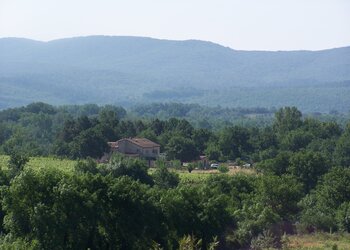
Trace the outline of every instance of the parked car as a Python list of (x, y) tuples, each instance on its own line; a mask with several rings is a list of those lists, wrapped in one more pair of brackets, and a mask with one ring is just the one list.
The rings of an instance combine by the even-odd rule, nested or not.
[(210, 166), (210, 168), (215, 169), (216, 169), (220, 166), (219, 165), (218, 163), (212, 163)]

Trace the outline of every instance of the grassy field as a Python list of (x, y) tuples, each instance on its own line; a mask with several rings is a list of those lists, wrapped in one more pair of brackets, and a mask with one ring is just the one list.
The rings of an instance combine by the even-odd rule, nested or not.
[[(186, 170), (176, 170), (182, 182), (191, 183), (201, 182), (202, 181), (206, 179), (212, 175), (219, 174), (221, 173), (217, 170), (194, 170), (190, 173)], [(255, 174), (255, 171), (251, 169), (237, 168), (230, 168), (229, 172), (226, 174), (230, 175), (234, 175), (238, 173), (251, 174)]]
[[(29, 161), (26, 165), (27, 168), (32, 168), (38, 170), (45, 168), (54, 168), (59, 169), (63, 171), (72, 171), (76, 162), (76, 161), (64, 159), (55, 158), (51, 157), (30, 157)], [(8, 156), (0, 155), (0, 168), (2, 169), (6, 169), (7, 167), (8, 162), (9, 158)]]
[(350, 234), (337, 234), (319, 233), (314, 234), (304, 235), (294, 235), (288, 237), (288, 245), (287, 249), (314, 250), (350, 250)]

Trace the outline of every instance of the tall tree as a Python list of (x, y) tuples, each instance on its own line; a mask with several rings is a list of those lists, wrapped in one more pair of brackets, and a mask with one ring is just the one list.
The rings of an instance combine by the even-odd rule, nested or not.
[(294, 154), (290, 159), (290, 165), (287, 170), (291, 174), (298, 178), (303, 184), (306, 192), (307, 193), (316, 186), (317, 182), (321, 176), (325, 174), (329, 169), (329, 162), (319, 153), (308, 151), (302, 151)]
[(171, 138), (166, 146), (166, 150), (167, 156), (170, 159), (177, 159), (183, 162), (191, 161), (197, 159), (199, 155), (199, 153), (193, 141), (190, 139), (178, 135)]
[(302, 113), (295, 107), (286, 107), (279, 109), (275, 114), (275, 121), (273, 125), (276, 131), (281, 134), (285, 133), (298, 128), (302, 125), (302, 119), (301, 121)]
[(341, 166), (348, 167), (350, 167), (350, 124), (349, 124), (346, 130), (343, 134), (339, 139), (336, 145), (335, 154), (335, 162)]

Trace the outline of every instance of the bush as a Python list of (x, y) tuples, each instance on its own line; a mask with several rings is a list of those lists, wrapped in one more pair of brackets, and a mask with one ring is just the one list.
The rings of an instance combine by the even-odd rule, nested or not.
[(187, 168), (188, 172), (191, 173), (195, 168), (196, 167), (194, 163), (189, 163), (186, 168)]
[(250, 249), (257, 250), (268, 249), (273, 248), (274, 250), (277, 246), (276, 241), (276, 239), (273, 234), (269, 231), (268, 230), (264, 230), (263, 233), (258, 235), (257, 237), (253, 238), (251, 242)]
[(229, 172), (229, 168), (225, 165), (220, 165), (218, 168), (218, 169), (221, 173), (225, 173)]
[(189, 235), (185, 236), (179, 240), (179, 249), (182, 250), (200, 250), (202, 245), (202, 240), (200, 239), (196, 239), (196, 237), (192, 235), (193, 236)]
[(29, 157), (25, 155), (22, 155), (16, 152), (12, 152), (10, 155), (10, 159), (9, 160), (8, 165), (10, 172), (11, 177), (13, 177), (21, 172), (26, 164), (29, 160)]
[(336, 216), (335, 216), (338, 229), (341, 231), (346, 232), (350, 232), (350, 202), (344, 202), (338, 209), (336, 212)]
[(179, 177), (177, 173), (171, 172), (169, 171), (165, 165), (159, 165), (153, 175), (153, 177), (155, 185), (156, 185), (162, 188), (173, 188), (177, 186), (179, 182)]

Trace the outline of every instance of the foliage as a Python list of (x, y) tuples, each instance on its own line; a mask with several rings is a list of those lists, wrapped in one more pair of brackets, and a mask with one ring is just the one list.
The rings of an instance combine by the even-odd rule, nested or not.
[(195, 168), (196, 164), (194, 163), (188, 163), (186, 167), (186, 168), (190, 174)]
[(328, 173), (324, 175), (322, 179), (316, 187), (315, 191), (307, 195), (300, 203), (302, 209), (301, 218), (301, 222), (307, 227), (313, 227), (322, 230), (336, 229), (337, 226), (335, 217), (338, 209), (339, 209), (338, 213), (338, 223), (342, 224), (341, 214), (343, 213), (346, 206), (345, 204), (341, 209), (340, 206), (350, 200), (350, 188), (348, 184), (350, 177), (350, 169), (332, 168)]
[(10, 171), (10, 174), (12, 177), (16, 175), (23, 170), (24, 167), (29, 160), (29, 157), (20, 154), (16, 152), (12, 152), (10, 156), (10, 158), (8, 162), (8, 167)]
[(282, 218), (286, 220), (291, 219), (293, 215), (297, 214), (298, 210), (297, 204), (303, 196), (302, 188), (302, 184), (298, 182), (294, 177), (285, 175), (280, 177), (271, 175), (270, 176), (261, 176), (258, 182), (256, 200), (260, 202), (266, 206), (271, 208), (273, 212), (277, 214)]
[(335, 162), (341, 166), (348, 167), (350, 167), (350, 125), (349, 123), (347, 129), (345, 132), (339, 139), (336, 145), (335, 154)]
[(302, 121), (301, 119), (302, 115), (300, 111), (295, 107), (286, 107), (279, 109), (275, 114), (275, 119), (274, 128), (277, 132), (281, 134), (294, 130), (298, 128), (302, 125)]
[(199, 156), (199, 152), (198, 152), (194, 143), (192, 140), (181, 136), (176, 136), (171, 138), (166, 146), (167, 152), (167, 157), (170, 159), (178, 159), (183, 162), (191, 161), (195, 159)]
[(219, 160), (221, 157), (221, 152), (219, 146), (213, 143), (210, 143), (206, 149), (205, 151), (205, 155), (207, 156), (209, 160), (215, 161), (219, 161)]
[[(279, 238), (284, 233), (283, 225), (297, 224), (299, 228), (308, 231), (334, 231), (349, 232), (349, 186), (350, 174), (347, 162), (348, 152), (349, 127), (344, 128), (333, 121), (324, 121), (302, 116), (296, 108), (284, 108), (277, 111), (274, 125), (262, 127), (234, 126), (227, 124), (223, 127), (200, 129), (184, 119), (171, 118), (167, 120), (129, 118), (125, 110), (110, 106), (101, 107), (94, 105), (55, 107), (40, 102), (25, 107), (0, 112), (0, 150), (11, 154), (8, 156), (0, 156), (0, 179), (1, 193), (0, 220), (3, 246), (15, 247), (22, 243), (29, 249), (151, 249), (178, 249), (181, 239), (190, 244), (201, 241), (201, 248), (219, 247), (224, 249), (258, 247), (270, 242), (272, 238)], [(160, 145), (165, 154), (156, 163), (157, 167), (154, 171), (141, 159), (113, 154), (108, 163), (98, 164), (96, 160), (103, 154), (108, 152), (107, 142), (141, 135), (149, 136)], [(198, 166), (196, 161), (203, 152), (220, 164), (219, 170), (227, 171), (229, 165), (250, 163), (252, 175), (239, 169), (240, 174), (220, 174), (215, 170), (203, 169), (189, 173)], [(186, 106), (175, 106), (173, 112), (186, 113)], [(53, 157), (32, 157), (52, 153)], [(181, 165), (185, 160), (188, 172)], [(264, 234), (268, 230), (272, 235)]]
[(198, 240), (194, 237), (196, 236), (186, 235), (188, 236), (184, 236), (181, 240), (180, 238), (179, 245), (179, 250), (199, 250), (201, 249), (202, 241), (201, 239)]
[(103, 175), (110, 175), (114, 177), (127, 176), (133, 179), (141, 182), (147, 184), (153, 184), (153, 181), (151, 177), (148, 173), (148, 168), (145, 162), (141, 161), (143, 160), (129, 158), (124, 156), (120, 154), (114, 154), (111, 158), (109, 162), (100, 170)]
[(336, 212), (335, 218), (336, 220), (338, 229), (341, 231), (350, 233), (350, 201), (346, 202), (345, 202), (340, 205)]
[(310, 152), (306, 151), (300, 151), (292, 156), (290, 159), (290, 165), (286, 171), (295, 176), (303, 183), (305, 191), (308, 192), (315, 187), (319, 178), (329, 170), (329, 164), (325, 158), (319, 153)]
[(289, 166), (290, 157), (293, 155), (290, 152), (286, 151), (282, 151), (273, 158), (267, 159), (260, 162), (256, 165), (256, 168), (261, 171), (265, 173), (271, 173), (280, 176), (286, 173)]
[(220, 133), (218, 144), (223, 156), (222, 158), (228, 160), (233, 160), (239, 157), (243, 156), (247, 153), (251, 152), (252, 148), (252, 146), (249, 141), (250, 137), (250, 133), (249, 133), (248, 129), (241, 127), (236, 126), (232, 127), (226, 128)]
[(229, 170), (228, 166), (222, 164), (220, 165), (219, 165), (218, 169), (221, 173), (225, 173), (229, 172)]
[(164, 165), (158, 165), (156, 170), (152, 175), (155, 185), (162, 188), (172, 188), (176, 187), (179, 183), (179, 175), (174, 172), (169, 171), (167, 167)]
[(268, 230), (264, 230), (262, 234), (260, 234), (256, 237), (252, 239), (250, 246), (250, 249), (255, 250), (260, 250), (264, 249), (277, 248), (276, 239), (274, 235), (269, 231)]

